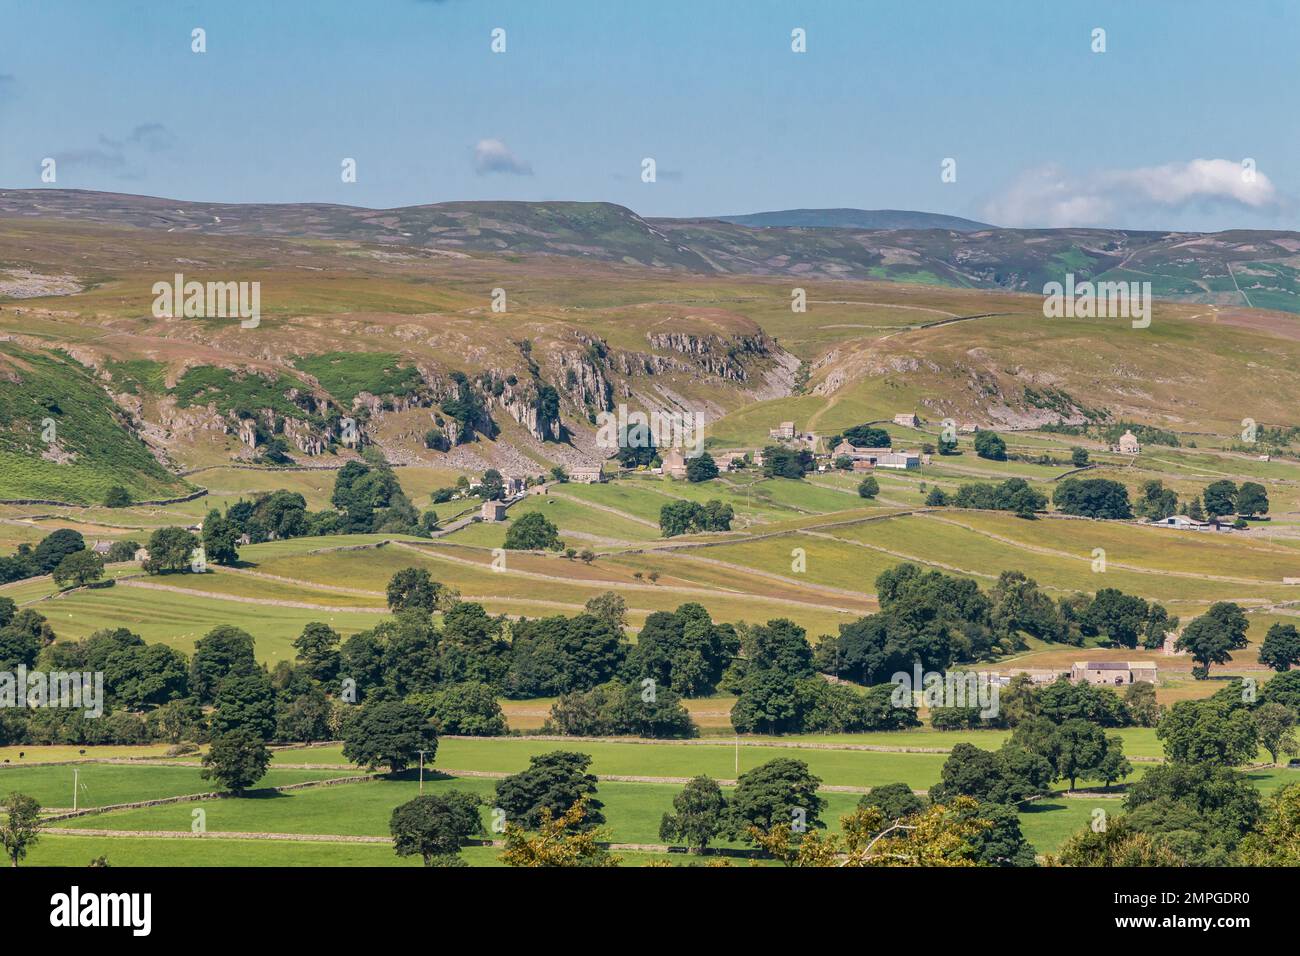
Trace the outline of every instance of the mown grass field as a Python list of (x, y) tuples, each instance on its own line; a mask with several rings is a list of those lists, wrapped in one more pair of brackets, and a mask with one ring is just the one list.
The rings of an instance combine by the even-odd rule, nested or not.
[[(185, 766), (130, 765), (95, 763), (36, 765), (34, 766), (6, 766), (0, 770), (0, 784), (6, 793), (16, 790), (37, 799), (44, 807), (73, 808), (74, 770), (78, 783), (77, 807), (95, 807), (190, 794), (213, 792), (221, 787), (201, 778), (201, 768)], [(271, 787), (348, 775), (333, 771), (273, 768), (258, 785)]]

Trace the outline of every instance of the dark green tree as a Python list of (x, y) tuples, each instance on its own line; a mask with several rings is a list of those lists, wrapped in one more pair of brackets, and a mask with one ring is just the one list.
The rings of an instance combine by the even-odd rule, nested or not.
[(820, 816), (826, 801), (817, 793), (822, 780), (811, 773), (805, 762), (789, 758), (777, 758), (741, 774), (731, 800), (725, 832), (727, 836), (753, 842), (748, 828), (755, 827), (766, 832), (781, 824), (790, 825), (794, 836), (825, 826)]
[(1007, 458), (1005, 441), (993, 431), (981, 431), (976, 433), (973, 442), (977, 456), (985, 459), (1003, 461)]
[(202, 758), (201, 776), (205, 779), (215, 780), (222, 786), (240, 796), (264, 776), (271, 762), (271, 755), (262, 738), (250, 729), (234, 729), (213, 739), (208, 751)]
[(462, 791), (453, 790), (437, 795), (421, 795), (393, 809), (390, 819), (390, 829), (396, 854), (400, 856), (422, 856), (425, 866), (445, 865), (460, 865), (459, 853), (466, 840), (485, 832), (479, 810), (481, 800), (478, 795)]
[(386, 765), (392, 773), (400, 772), (417, 761), (421, 750), (426, 752), (425, 765), (431, 762), (438, 746), (436, 729), (416, 705), (399, 701), (376, 701), (364, 705), (359, 713), (345, 725), (343, 754), (346, 759), (371, 771)]
[(698, 456), (686, 459), (686, 476), (688, 481), (696, 483), (712, 480), (718, 476), (718, 468), (713, 457), (706, 452)]
[(194, 552), (200, 541), (195, 535), (183, 528), (177, 527), (166, 527), (158, 529), (152, 533), (147, 546), (149, 557), (143, 564), (144, 570), (151, 574), (173, 573), (190, 569)]
[(669, 842), (683, 841), (692, 853), (702, 853), (708, 845), (727, 825), (727, 802), (716, 780), (706, 775), (700, 775), (691, 779), (673, 799), (673, 813), (663, 815), (659, 829), (659, 838)]
[(586, 813), (581, 823), (581, 829), (589, 829), (604, 824), (603, 803), (597, 799), (597, 778), (586, 771), (592, 761), (589, 755), (567, 751), (555, 751), (531, 757), (528, 769), (500, 780), (495, 789), (496, 806), (505, 811), (507, 821), (534, 831), (541, 825), (543, 809), (549, 810), (553, 818), (559, 818), (581, 798), (586, 798)]
[(526, 513), (510, 524), (505, 537), (504, 548), (511, 550), (557, 551), (563, 549), (564, 543), (559, 537), (557, 527), (540, 512), (535, 511)]
[(1260, 662), (1278, 672), (1288, 671), (1293, 665), (1300, 665), (1300, 631), (1292, 624), (1273, 623), (1270, 627), (1260, 648), (1258, 656)]

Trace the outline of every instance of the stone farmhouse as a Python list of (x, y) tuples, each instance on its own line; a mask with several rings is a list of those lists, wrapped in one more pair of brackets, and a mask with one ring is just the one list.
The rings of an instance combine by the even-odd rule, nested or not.
[(1122, 686), (1138, 682), (1157, 683), (1157, 669), (1155, 664), (1150, 662), (1134, 662), (1105, 661), (1101, 662), (1074, 662), (1070, 674), (1071, 681), (1077, 683), (1086, 682), (1093, 685)]

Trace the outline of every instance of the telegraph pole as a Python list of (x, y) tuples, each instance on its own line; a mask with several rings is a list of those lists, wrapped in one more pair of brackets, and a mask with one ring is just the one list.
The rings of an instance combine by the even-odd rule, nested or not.
[(428, 751), (422, 750), (418, 751), (420, 759), (419, 768), (419, 793), (423, 794), (423, 774), (424, 754)]

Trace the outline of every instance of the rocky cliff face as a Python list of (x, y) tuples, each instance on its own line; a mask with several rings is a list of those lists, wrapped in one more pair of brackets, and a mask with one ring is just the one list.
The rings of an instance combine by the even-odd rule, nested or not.
[(763, 333), (737, 335), (726, 338), (714, 335), (700, 335), (683, 332), (647, 333), (647, 338), (653, 348), (689, 356), (693, 364), (708, 374), (729, 382), (744, 383), (750, 378), (745, 360), (752, 358), (767, 358), (773, 354), (775, 343)]

